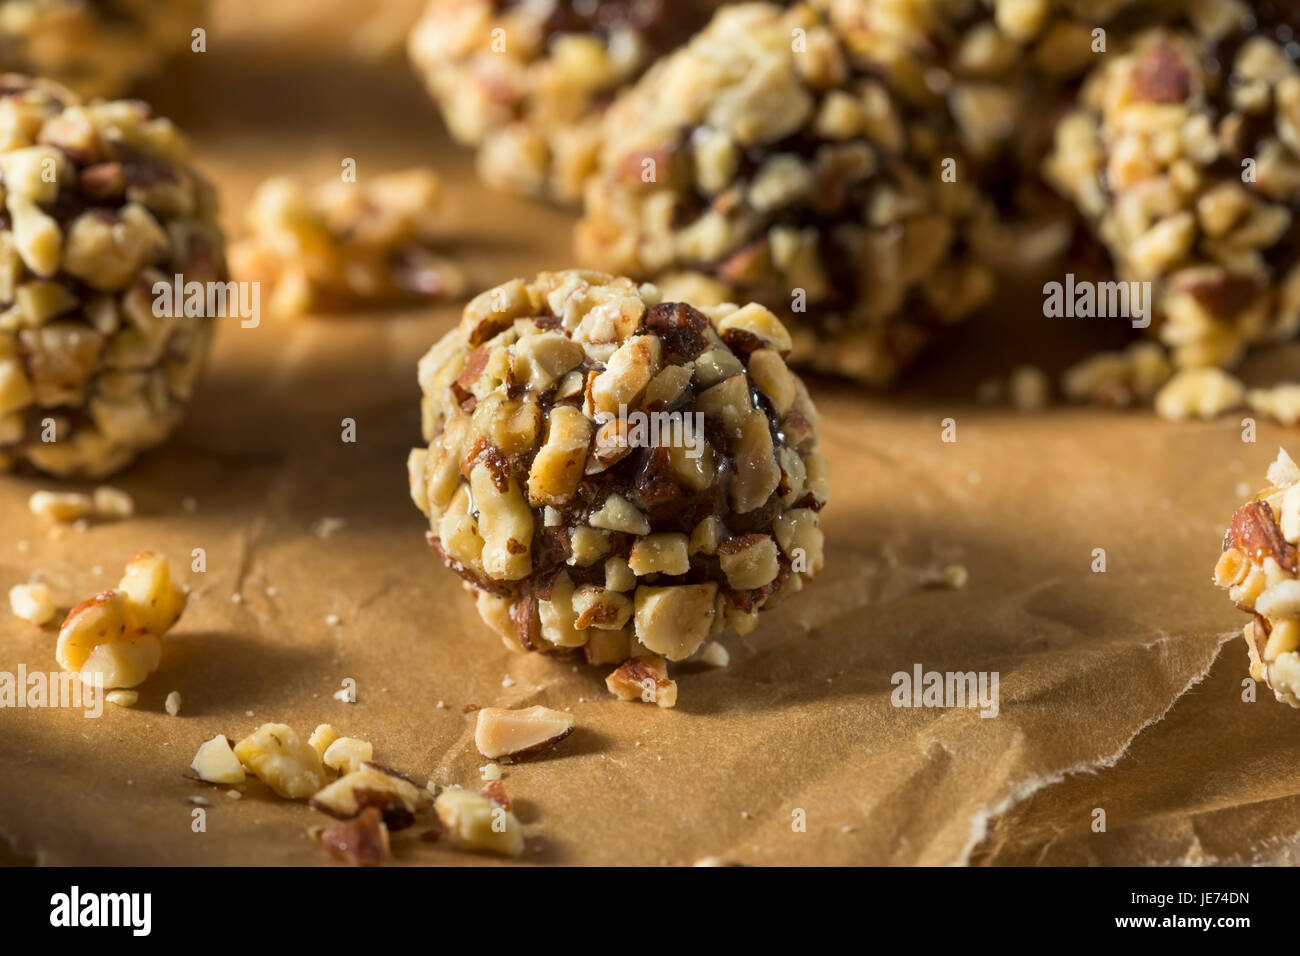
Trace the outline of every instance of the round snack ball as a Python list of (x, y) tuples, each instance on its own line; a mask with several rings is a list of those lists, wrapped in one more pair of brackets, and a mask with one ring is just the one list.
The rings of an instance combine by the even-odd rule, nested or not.
[(598, 119), (612, 95), (639, 76), (654, 59), (686, 40), (723, 0), (620, 0), (597, 3), (578, 0), (431, 0), (409, 39), (409, 54), (440, 108), (451, 134), (459, 141), (479, 148), (479, 174), (494, 187), (576, 204), (583, 180), (593, 168), (599, 144)]
[(1282, 449), (1267, 471), (1268, 486), (1235, 512), (1224, 536), (1222, 551), (1213, 573), (1216, 584), (1227, 590), (1232, 603), (1252, 617), (1243, 630), (1248, 647), (1251, 677), (1267, 683), (1278, 700), (1300, 708), (1300, 498), (1300, 466)]
[(827, 499), (826, 465), (817, 445), (817, 416), (803, 384), (784, 364), (791, 339), (773, 314), (758, 304), (704, 308), (662, 300), (654, 287), (593, 272), (565, 271), (507, 283), (470, 301), (459, 326), (432, 348), (419, 365), (426, 447), (413, 451), (409, 462), (412, 498), (430, 520), (429, 546), (476, 591), (481, 615), (509, 646), (533, 651), (584, 647), (592, 663), (618, 663), (642, 655), (681, 661), (729, 626), (742, 634), (754, 628), (759, 610), (785, 590), (797, 590), (823, 566), (823, 546), (818, 514)]
[(906, 113), (881, 81), (853, 67), (837, 34), (807, 5), (786, 10), (768, 3), (727, 6), (687, 45), (657, 63), (605, 116), (599, 171), (587, 183), (585, 213), (576, 237), (579, 258), (595, 268), (657, 282), (667, 296), (698, 304), (754, 300), (777, 312), (792, 328), (795, 361), (870, 384), (887, 385), (938, 329), (964, 317), (992, 290), (991, 274), (971, 257), (962, 231), (980, 210), (980, 198), (950, 141), (943, 117), (933, 111)]
[(11, 74), (0, 77), (0, 177), (5, 211), (0, 224), (0, 471), (21, 466), (61, 476), (103, 476), (128, 464), (138, 452), (161, 443), (180, 420), (208, 348), (214, 320), (196, 301), (155, 294), (155, 284), (188, 292), (195, 281), (207, 288), (225, 279), (224, 244), (217, 222), (215, 192), (187, 163), (185, 142), (169, 120), (153, 117), (147, 104), (137, 101), (81, 102), (73, 93), (50, 82)]
[(189, 46), (206, 5), (205, 0), (5, 0), (0, 11), (0, 72), (12, 71), (55, 79), (87, 97), (121, 95), (137, 81), (155, 72), (165, 58)]
[(1176, 366), (1233, 366), (1249, 347), (1294, 337), (1300, 327), (1300, 50), (1284, 20), (1266, 21), (1266, 4), (1252, 10), (1237, 4), (1238, 18), (1218, 21), (1213, 35), (1159, 29), (1141, 36), (1128, 52), (1108, 57), (1086, 81), (1076, 110), (1061, 121), (1046, 169), (1060, 190), (1075, 201), (1109, 251), (1121, 280), (1151, 283), (1152, 330), (1171, 348)]

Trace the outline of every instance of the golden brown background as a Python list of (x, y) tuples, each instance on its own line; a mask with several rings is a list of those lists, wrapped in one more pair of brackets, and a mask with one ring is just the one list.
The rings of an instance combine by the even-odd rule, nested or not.
[[(181, 777), (199, 742), (221, 732), (237, 739), (269, 719), (309, 732), (320, 721), (373, 742), (380, 761), (443, 783), (473, 783), (482, 764), (462, 704), (573, 707), (580, 730), (548, 756), (506, 768), (505, 783), (530, 836), (525, 862), (686, 865), (708, 854), (748, 864), (1294, 862), (1300, 855), (1300, 717), (1262, 688), (1258, 703), (1240, 700), (1247, 664), (1238, 615), (1208, 578), (1241, 481), (1255, 488), (1281, 442), (1298, 447), (1297, 434), (1261, 422), (1258, 444), (1242, 444), (1238, 414), (1214, 423), (1171, 425), (1150, 415), (1060, 408), (1032, 416), (974, 403), (975, 382), (1029, 360), (1055, 371), (1093, 347), (1115, 343), (1118, 330), (1097, 320), (1044, 320), (1033, 287), (963, 329), (893, 396), (868, 396), (832, 382), (814, 381), (832, 479), (826, 571), (813, 586), (766, 615), (753, 635), (732, 640), (729, 669), (679, 668), (680, 704), (669, 712), (608, 697), (601, 670), (507, 651), (482, 626), (457, 581), (431, 558), (405, 487), (404, 456), (419, 439), (415, 361), (458, 316), (456, 307), (222, 328), (205, 382), (177, 438), (114, 480), (137, 498), (138, 517), (53, 536), (26, 508), (27, 495), (53, 481), (5, 477), (0, 483), (0, 590), (40, 574), (64, 608), (115, 582), (124, 561), (139, 548), (164, 552), (195, 593), (135, 709), (107, 708), (99, 721), (69, 710), (0, 710), (0, 826), (11, 860), (61, 864), (320, 864), (326, 857), (304, 834), (321, 817), (250, 780), (240, 801)], [(448, 241), (479, 287), (569, 263), (570, 214), (488, 192), (474, 180), (470, 155), (447, 144), (433, 109), (402, 57), (375, 59), (376, 29), (350, 0), (224, 0), (210, 17), (208, 53), (186, 55), (143, 93), (192, 134), (199, 166), (219, 184), (231, 235), (254, 185), (273, 173), (329, 178), (352, 156), (361, 175), (432, 162), (449, 181)], [(1002, 714), (891, 708), (891, 675), (920, 663), (928, 670), (998, 670)], [(52, 670), (55, 633), (2, 614), (0, 669)], [(395, 838), (396, 862), (451, 864), (489, 862), (410, 838)], [(950, 562), (968, 566), (971, 583), (960, 592), (926, 588), (927, 577)], [(1258, 380), (1297, 364), (1295, 350), (1255, 362)], [(192, 793), (208, 796), (207, 833), (191, 833)], [(399, 27), (419, 3), (395, 0), (377, 9)], [(345, 676), (358, 681), (356, 705), (331, 699)], [(329, 539), (310, 531), (325, 516), (347, 522)], [(180, 717), (167, 717), (161, 702), (172, 689), (184, 696)], [(190, 573), (188, 554), (206, 548), (208, 572)], [(357, 420), (358, 442), (340, 442), (342, 418)], [(940, 442), (940, 421), (956, 419), (958, 442)], [(1096, 547), (1107, 549), (1108, 572), (1089, 571)], [(1092, 833), (1093, 808), (1106, 809), (1107, 833)], [(806, 812), (806, 833), (791, 830), (796, 809)]]

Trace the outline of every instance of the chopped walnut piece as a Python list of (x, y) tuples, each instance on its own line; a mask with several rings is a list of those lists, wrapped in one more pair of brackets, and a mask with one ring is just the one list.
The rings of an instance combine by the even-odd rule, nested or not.
[(62, 669), (78, 674), (85, 683), (99, 682), (104, 689), (136, 687), (159, 666), (161, 655), (161, 638), (178, 620), (186, 605), (186, 595), (172, 584), (166, 559), (148, 552), (140, 552), (132, 558), (117, 589), (105, 591), (73, 608), (63, 622), (56, 647), (56, 659)]
[(235, 745), (234, 752), (241, 763), (280, 796), (290, 799), (304, 799), (318, 792), (325, 784), (325, 771), (315, 750), (298, 736), (292, 728), (283, 724), (267, 723), (262, 725), (252, 734)]
[(378, 809), (370, 806), (353, 819), (320, 829), (316, 837), (330, 855), (353, 866), (381, 866), (390, 859), (389, 831)]
[(1210, 419), (1241, 406), (1246, 399), (1246, 390), (1239, 380), (1217, 368), (1195, 368), (1177, 372), (1156, 394), (1155, 406), (1159, 415), (1167, 420), (1178, 421), (1190, 418)]
[(475, 737), (476, 748), (486, 757), (495, 758), (536, 751), (554, 745), (571, 734), (577, 724), (572, 714), (540, 706), (518, 710), (490, 707), (481, 709), (478, 713)]
[(349, 737), (337, 737), (327, 746), (322, 754), (322, 762), (326, 767), (342, 774), (350, 774), (360, 770), (365, 763), (373, 759), (373, 746), (368, 742)]
[(512, 811), (480, 793), (457, 787), (448, 787), (436, 797), (434, 808), (450, 842), (458, 848), (474, 852), (486, 852), (515, 857), (523, 852), (525, 841), (522, 826)]
[(341, 736), (333, 726), (328, 724), (319, 724), (308, 738), (308, 743), (324, 761), (324, 756), (329, 746)]
[(440, 207), (441, 179), (429, 168), (415, 168), (348, 183), (331, 181), (312, 191), (287, 176), (267, 180), (257, 189), (248, 212), (250, 235), (231, 247), (231, 261), (235, 274), (270, 285), (270, 308), (276, 313), (292, 316), (317, 308), (331, 309), (354, 304), (418, 301), (460, 295), (466, 281), (462, 271), (436, 250), (443, 243)]
[(390, 830), (403, 829), (413, 824), (416, 815), (428, 807), (430, 796), (427, 790), (395, 771), (374, 762), (364, 762), (359, 770), (352, 771), (314, 792), (308, 803), (315, 809), (341, 819), (349, 819), (368, 807), (378, 808)]
[(677, 684), (667, 677), (667, 663), (662, 657), (640, 656), (628, 659), (606, 678), (606, 685), (610, 692), (621, 700), (654, 703), (663, 709), (675, 706), (677, 695)]

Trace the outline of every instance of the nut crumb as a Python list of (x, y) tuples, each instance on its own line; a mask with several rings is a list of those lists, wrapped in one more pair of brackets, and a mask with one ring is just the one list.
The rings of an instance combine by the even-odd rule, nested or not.
[(105, 699), (117, 706), (128, 708), (134, 706), (138, 701), (138, 692), (131, 690), (116, 689), (109, 691), (105, 694)]
[(43, 626), (53, 619), (57, 612), (48, 586), (42, 583), (33, 583), (25, 585), (16, 585), (10, 589), (9, 598), (11, 609), (15, 615), (37, 626)]
[(167, 696), (164, 703), (165, 712), (170, 716), (177, 716), (180, 711), (182, 700), (180, 693), (176, 691), (172, 691)]

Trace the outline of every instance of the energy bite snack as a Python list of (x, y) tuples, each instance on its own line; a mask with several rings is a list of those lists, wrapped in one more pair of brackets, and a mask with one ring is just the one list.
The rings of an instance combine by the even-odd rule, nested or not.
[(1249, 649), (1252, 677), (1266, 682), (1279, 700), (1300, 708), (1300, 559), (1296, 553), (1300, 538), (1300, 468), (1283, 449), (1268, 470), (1269, 486), (1236, 511), (1224, 538), (1223, 551), (1213, 574), (1217, 585), (1228, 589), (1230, 597), (1239, 608), (1253, 615), (1243, 632)]
[(435, 172), (426, 168), (414, 168), (353, 182), (333, 181), (311, 191), (289, 177), (276, 177), (261, 183), (246, 214), (251, 235), (231, 245), (231, 262), (235, 273), (267, 282), (272, 288), (269, 306), (274, 314), (294, 316), (316, 308), (344, 308), (357, 305), (410, 302), (458, 295), (466, 284), (462, 271), (436, 250), (445, 241), (440, 205), (443, 184)]
[(1121, 279), (1152, 282), (1156, 331), (1180, 367), (1235, 365), (1247, 348), (1294, 336), (1300, 326), (1300, 67), (1283, 4), (1252, 5), (1225, 0), (1199, 21), (1200, 30), (1158, 30), (1141, 36), (1129, 52), (1107, 57), (1085, 83), (1076, 110), (1060, 122), (1046, 172), (1061, 191), (1077, 203), (1112, 256)]
[(576, 0), (432, 0), (410, 36), (409, 55), (439, 105), (451, 134), (460, 142), (479, 147), (478, 172), (491, 186), (576, 204), (583, 180), (593, 167), (599, 145), (598, 120), (610, 97), (641, 74), (654, 59), (681, 43), (705, 22), (722, 0), (616, 0), (598, 3)]
[(187, 47), (204, 9), (204, 0), (8, 0), (0, 5), (0, 71), (13, 71), (52, 78), (87, 96), (114, 96), (125, 92), (133, 83), (155, 72), (165, 58)]
[(666, 296), (700, 304), (756, 300), (791, 323), (795, 361), (873, 384), (888, 384), (938, 327), (960, 320), (991, 291), (991, 276), (968, 255), (961, 228), (979, 209), (980, 198), (957, 164), (955, 181), (943, 181), (947, 131), (942, 116), (904, 113), (881, 80), (854, 68), (837, 34), (811, 8), (747, 4), (724, 8), (687, 46), (662, 60), (605, 114), (599, 170), (587, 184), (585, 214), (576, 236), (579, 259), (597, 268), (659, 283)]
[(616, 663), (642, 657), (683, 660), (727, 627), (748, 633), (765, 603), (820, 571), (824, 556), (818, 513), (827, 500), (826, 465), (817, 445), (817, 415), (803, 385), (784, 364), (791, 338), (773, 314), (758, 304), (704, 308), (663, 301), (655, 288), (597, 273), (569, 270), (506, 283), (471, 300), (459, 325), (428, 352), (419, 366), (425, 447), (413, 450), (408, 461), (412, 499), (430, 521), (429, 546), (475, 592), (480, 615), (511, 649), (546, 651), (585, 648), (592, 663)]
[(11, 74), (0, 78), (0, 174), (5, 212), (0, 223), (0, 471), (22, 466), (61, 476), (101, 476), (125, 466), (139, 452), (161, 443), (180, 421), (207, 352), (215, 317), (161, 304), (154, 284), (220, 283), (225, 278), (224, 249), (213, 188), (188, 165), (186, 143), (169, 120), (154, 117), (140, 101), (82, 102), (72, 93), (52, 83)]

